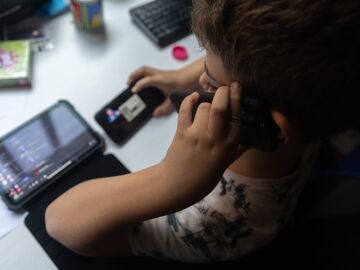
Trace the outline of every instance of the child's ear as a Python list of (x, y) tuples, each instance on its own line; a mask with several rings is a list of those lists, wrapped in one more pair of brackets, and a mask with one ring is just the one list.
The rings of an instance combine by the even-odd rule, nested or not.
[(282, 143), (286, 143), (290, 140), (293, 139), (293, 131), (291, 126), (286, 116), (281, 112), (273, 109), (272, 111), (272, 115), (273, 119), (281, 131), (279, 135), (279, 138)]

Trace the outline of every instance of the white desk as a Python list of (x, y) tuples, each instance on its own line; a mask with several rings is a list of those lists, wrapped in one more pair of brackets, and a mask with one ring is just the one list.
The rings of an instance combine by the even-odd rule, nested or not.
[[(106, 35), (102, 37), (81, 32), (74, 26), (70, 12), (48, 23), (47, 27), (54, 46), (53, 50), (36, 54), (34, 64), (34, 84), (32, 89), (6, 90), (0, 90), (0, 104), (6, 108), (1, 110), (0, 121), (0, 136), (46, 108), (60, 99), (65, 99), (71, 102), (79, 112), (105, 139), (107, 147), (106, 152), (112, 153), (133, 172), (158, 162), (163, 158), (175, 132), (177, 117), (175, 113), (161, 119), (153, 119), (122, 147), (117, 146), (105, 135), (103, 131), (93, 118), (96, 111), (118, 94), (126, 87), (127, 78), (130, 72), (143, 65), (147, 65), (165, 69), (176, 69), (199, 58), (203, 55), (194, 36), (190, 36), (178, 42), (189, 49), (190, 57), (186, 62), (178, 62), (171, 57), (171, 47), (162, 50), (157, 47), (132, 23), (128, 12), (129, 8), (148, 0), (107, 0), (105, 4), (104, 13), (106, 24)], [(22, 224), (0, 240), (0, 270), (32, 269), (36, 270), (56, 268), (24, 225)]]

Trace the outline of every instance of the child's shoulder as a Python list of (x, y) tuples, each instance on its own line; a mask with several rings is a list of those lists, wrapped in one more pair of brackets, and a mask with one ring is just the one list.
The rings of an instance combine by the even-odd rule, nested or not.
[(228, 168), (228, 171), (232, 172), (233, 175), (244, 179), (258, 179), (267, 180), (278, 179), (293, 178), (307, 168), (312, 168), (313, 164), (317, 158), (317, 154), (319, 150), (319, 143), (314, 143), (296, 147), (284, 147), (276, 152), (274, 153), (266, 153), (254, 150), (251, 150), (245, 153)]

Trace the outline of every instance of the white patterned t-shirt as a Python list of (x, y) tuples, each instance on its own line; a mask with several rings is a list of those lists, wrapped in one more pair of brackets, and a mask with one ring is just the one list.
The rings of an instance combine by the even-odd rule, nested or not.
[(304, 152), (301, 163), (295, 172), (285, 177), (274, 179), (249, 178), (235, 173), (228, 169), (212, 192), (199, 202), (181, 211), (168, 215), (145, 221), (133, 228), (129, 235), (129, 239), (132, 250), (135, 255), (145, 256), (189, 262), (201, 262), (224, 261), (237, 259), (270, 243), (286, 224), (294, 209), (296, 202), (311, 171), (312, 165), (316, 157), (317, 147), (311, 144)]

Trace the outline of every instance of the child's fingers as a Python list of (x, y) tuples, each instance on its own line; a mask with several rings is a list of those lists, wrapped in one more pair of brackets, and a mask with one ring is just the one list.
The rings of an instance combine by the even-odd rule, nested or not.
[(134, 86), (133, 86), (131, 90), (133, 93), (137, 93), (141, 90), (147, 87), (154, 86), (156, 86), (156, 82), (157, 82), (155, 77), (144, 77), (136, 82)]
[(229, 123), (230, 103), (230, 91), (229, 87), (220, 87), (216, 92), (212, 104), (210, 113), (209, 124), (208, 128), (210, 133), (216, 138), (220, 138), (228, 132)]
[(196, 129), (202, 132), (207, 132), (208, 128), (209, 117), (211, 108), (211, 104), (210, 103), (202, 102), (198, 107), (195, 116), (193, 124)]
[(144, 66), (132, 72), (129, 76), (128, 80), (128, 84), (132, 84), (133, 83), (139, 79), (146, 76), (150, 75), (154, 73), (154, 69), (151, 68), (146, 66)]
[(199, 97), (198, 93), (195, 92), (185, 98), (182, 103), (179, 110), (178, 121), (178, 130), (182, 130), (187, 128), (192, 125), (192, 110), (194, 105), (197, 101)]

